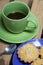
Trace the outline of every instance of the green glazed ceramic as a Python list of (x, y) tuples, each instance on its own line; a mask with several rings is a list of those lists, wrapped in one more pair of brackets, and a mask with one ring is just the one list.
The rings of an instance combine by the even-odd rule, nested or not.
[[(7, 30), (4, 26), (3, 23), (1, 16), (1, 13), (0, 16), (0, 39), (1, 39), (7, 42), (12, 43), (21, 43), (27, 40), (34, 38), (37, 33), (38, 33), (39, 27), (38, 21), (36, 17), (34, 16), (35, 15), (30, 12), (30, 14), (29, 19), (35, 21), (37, 25), (36, 29), (32, 32), (27, 32), (25, 31), (21, 33), (17, 34), (13, 34), (8, 31)], [(29, 26), (29, 23), (28, 24)], [(28, 27), (28, 26), (27, 25), (27, 27)]]
[[(26, 29), (27, 30), (29, 30), (33, 31), (37, 26), (36, 22), (32, 20), (29, 19), (30, 13), (29, 7), (24, 3), (23, 2), (15, 1), (14, 2), (10, 2), (5, 5), (2, 10), (2, 14), (3, 22), (5, 26), (10, 32), (14, 33), (18, 33), (22, 32)], [(14, 12), (21, 12), (25, 14), (26, 16), (24, 18), (20, 19), (16, 20), (18, 19), (11, 19), (6, 16), (9, 14)], [(30, 25), (27, 27), (29, 28), (25, 27), (28, 25), (26, 24)], [(29, 22), (29, 23), (31, 24), (29, 24), (27, 23)]]

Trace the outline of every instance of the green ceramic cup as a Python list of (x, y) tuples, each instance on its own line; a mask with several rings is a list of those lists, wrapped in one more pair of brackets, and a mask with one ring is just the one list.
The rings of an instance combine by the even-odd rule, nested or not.
[[(29, 10), (29, 7), (25, 3), (22, 2), (19, 2), (19, 1), (10, 2), (6, 4), (5, 6), (3, 7), (3, 9), (2, 9), (2, 18), (5, 26), (9, 31), (13, 33), (20, 33), (23, 32), (24, 30), (30, 30), (30, 31), (33, 31), (37, 26), (35, 21), (31, 21), (29, 20), (30, 10)], [(15, 19), (11, 19), (7, 17), (8, 14), (12, 13), (12, 12), (24, 12), (26, 14), (26, 17), (23, 18), (22, 19), (16, 20)], [(28, 22), (29, 22), (34, 25), (33, 26), (30, 26), (30, 23), (29, 26), (27, 28)], [(30, 26), (30, 27), (29, 27)]]

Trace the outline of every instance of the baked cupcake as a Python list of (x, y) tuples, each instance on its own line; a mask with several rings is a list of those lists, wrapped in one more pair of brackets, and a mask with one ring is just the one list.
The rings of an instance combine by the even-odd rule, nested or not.
[(43, 59), (38, 58), (38, 59), (34, 61), (31, 65), (43, 65)]
[(26, 62), (31, 63), (33, 60), (34, 62), (36, 58), (37, 59), (39, 55), (39, 52), (35, 45), (34, 45), (30, 42), (31, 43), (24, 44), (22, 47), (18, 48), (18, 53), (17, 51), (18, 56), (20, 59), (20, 60), (25, 62), (26, 64)]

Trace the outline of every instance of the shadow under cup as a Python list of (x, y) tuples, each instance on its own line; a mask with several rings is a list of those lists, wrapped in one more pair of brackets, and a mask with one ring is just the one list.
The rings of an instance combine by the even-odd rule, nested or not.
[[(14, 33), (18, 33), (23, 32), (26, 27), (28, 23), (27, 19), (29, 16), (29, 8), (25, 3), (17, 1), (13, 2), (11, 2), (5, 5), (3, 9), (2, 10), (2, 16), (5, 27), (11, 32)], [(7, 17), (8, 14), (13, 13), (15, 12), (20, 12), (25, 14), (26, 16), (24, 18), (20, 19), (11, 19)]]

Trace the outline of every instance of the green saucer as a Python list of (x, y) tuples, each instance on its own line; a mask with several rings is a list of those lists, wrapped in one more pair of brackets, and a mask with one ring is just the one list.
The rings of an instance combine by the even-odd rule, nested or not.
[(30, 12), (30, 17), (29, 18), (35, 21), (38, 25), (34, 31), (32, 32), (25, 32), (25, 31), (19, 34), (13, 34), (7, 31), (4, 27), (2, 23), (1, 17), (1, 13), (0, 16), (0, 39), (1, 39), (7, 42), (12, 43), (21, 43), (27, 40), (34, 38), (37, 33), (38, 33), (39, 27), (38, 21), (36, 17)]

